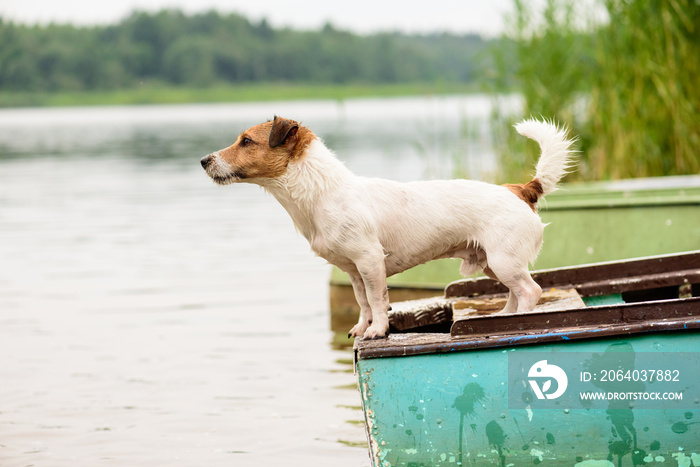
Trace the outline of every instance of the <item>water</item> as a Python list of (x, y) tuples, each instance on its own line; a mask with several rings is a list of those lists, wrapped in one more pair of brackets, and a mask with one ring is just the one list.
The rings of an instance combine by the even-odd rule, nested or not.
[(485, 122), (490, 110), (488, 98), (464, 97), (220, 105), (0, 110), (0, 466), (258, 466), (280, 461), (293, 466), (325, 465), (358, 467), (369, 465), (359, 400), (349, 350), (332, 348), (328, 306), (328, 265), (313, 255), (277, 201), (253, 185), (217, 187), (202, 173), (199, 158), (231, 143), (242, 129), (277, 115), (300, 119), (314, 130), (356, 173), (405, 180), (446, 176), (457, 170), (486, 175), (495, 167)]

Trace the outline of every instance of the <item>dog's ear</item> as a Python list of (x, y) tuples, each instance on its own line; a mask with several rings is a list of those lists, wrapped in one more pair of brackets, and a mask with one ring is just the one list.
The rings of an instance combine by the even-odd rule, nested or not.
[(269, 145), (271, 148), (275, 148), (285, 143), (288, 139), (296, 134), (299, 128), (299, 124), (295, 121), (275, 116), (273, 122), (269, 137)]

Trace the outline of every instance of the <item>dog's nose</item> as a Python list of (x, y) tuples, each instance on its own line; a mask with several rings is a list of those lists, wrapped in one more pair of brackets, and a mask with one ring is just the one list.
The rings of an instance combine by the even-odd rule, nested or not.
[(211, 153), (201, 159), (201, 161), (200, 161), (203, 168), (206, 169), (211, 162), (213, 158)]

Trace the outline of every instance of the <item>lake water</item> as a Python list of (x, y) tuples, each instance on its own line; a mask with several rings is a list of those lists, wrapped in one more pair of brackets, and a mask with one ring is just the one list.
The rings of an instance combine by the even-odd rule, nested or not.
[(495, 170), (487, 123), (491, 104), (484, 95), (434, 98), (135, 107), (0, 110), (0, 466), (257, 466), (280, 462), (292, 466), (368, 466), (369, 461), (349, 349), (334, 348), (329, 324), (328, 291), (329, 266), (313, 255), (285, 212), (270, 195), (251, 185), (215, 186), (200, 169), (199, 158), (230, 144), (241, 130), (277, 115), (298, 119), (314, 130), (355, 173), (404, 180), (445, 177), (459, 171), (478, 177)]

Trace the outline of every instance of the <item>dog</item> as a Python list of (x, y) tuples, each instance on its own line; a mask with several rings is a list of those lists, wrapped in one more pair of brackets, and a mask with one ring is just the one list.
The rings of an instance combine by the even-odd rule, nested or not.
[(441, 180), (400, 183), (395, 181), (355, 176), (312, 131), (295, 121), (275, 116), (273, 120), (262, 123), (242, 132), (230, 147), (212, 153), (201, 159), (201, 165), (214, 182), (220, 185), (244, 182), (257, 184), (273, 195), (289, 213), (297, 230), (306, 238), (315, 253), (348, 274), (360, 309), (360, 319), (348, 335), (370, 339), (388, 336), (390, 306), (386, 278), (432, 259), (452, 257), (462, 259), (460, 273), (466, 277), (481, 271), (504, 284), (510, 291), (503, 313), (521, 313), (533, 310), (541, 295), (541, 289), (531, 278), (528, 267), (536, 258), (542, 246), (544, 225), (537, 213), (537, 204), (542, 197), (555, 190), (562, 177), (574, 167), (572, 140), (567, 137), (568, 130), (549, 122), (532, 119), (525, 120), (515, 126), (517, 132), (540, 143), (541, 153), (534, 178), (525, 184), (496, 185), (472, 180)]

